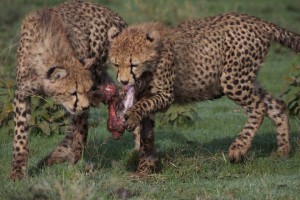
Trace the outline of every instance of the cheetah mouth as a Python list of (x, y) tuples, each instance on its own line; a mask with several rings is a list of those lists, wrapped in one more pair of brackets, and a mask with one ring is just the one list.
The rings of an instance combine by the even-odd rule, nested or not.
[(74, 116), (79, 115), (83, 112), (81, 111), (74, 111), (73, 107), (72, 109), (68, 107), (63, 105), (65, 109), (69, 114)]

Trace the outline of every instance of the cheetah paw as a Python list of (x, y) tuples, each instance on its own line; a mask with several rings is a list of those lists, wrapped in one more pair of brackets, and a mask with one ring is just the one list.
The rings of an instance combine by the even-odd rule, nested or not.
[(24, 174), (21, 169), (17, 168), (18, 169), (12, 169), (9, 175), (9, 179), (14, 180), (12, 181), (21, 180), (24, 176)]
[(135, 130), (138, 125), (140, 124), (141, 118), (136, 114), (134, 113), (136, 112), (126, 112), (126, 113), (124, 117), (125, 121), (124, 125), (126, 129), (126, 130), (130, 131), (130, 132)]
[(229, 159), (229, 161), (232, 163), (240, 163), (245, 161), (245, 156), (246, 152), (239, 148), (240, 147), (235, 148), (231, 146), (229, 150), (229, 155), (228, 153)]

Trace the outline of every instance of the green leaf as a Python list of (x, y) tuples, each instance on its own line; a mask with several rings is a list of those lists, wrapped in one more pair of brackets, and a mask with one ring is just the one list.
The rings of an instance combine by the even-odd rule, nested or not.
[(50, 114), (44, 110), (44, 112), (40, 112), (39, 115), (40, 113), (40, 117), (41, 117), (45, 120), (49, 122), (53, 121), (52, 120), (52, 116), (50, 116)]
[(59, 110), (55, 112), (52, 116), (52, 120), (55, 121), (64, 117), (65, 115), (66, 114), (64, 110)]
[(36, 126), (41, 129), (44, 134), (49, 135), (50, 135), (51, 132), (50, 129), (49, 123), (45, 122), (47, 121), (43, 121)]
[(185, 113), (185, 117), (190, 118), (188, 119), (193, 120), (194, 117), (192, 112), (188, 112), (190, 113)]

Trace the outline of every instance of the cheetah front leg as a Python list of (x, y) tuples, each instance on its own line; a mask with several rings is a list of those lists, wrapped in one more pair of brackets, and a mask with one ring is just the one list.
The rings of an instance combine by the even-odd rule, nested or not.
[(133, 132), (135, 146), (134, 147), (134, 151), (137, 151), (137, 153), (140, 149), (140, 145), (141, 147), (140, 143), (141, 139), (140, 140), (141, 132), (142, 128), (140, 124)]
[(29, 150), (28, 147), (28, 139), (29, 135), (28, 130), (28, 123), (30, 116), (30, 97), (29, 97), (23, 92), (19, 90), (16, 90), (14, 100), (14, 119), (15, 125), (14, 130), (13, 153), (12, 168), (9, 177), (14, 180), (20, 179), (26, 174), (27, 168)]
[(86, 144), (88, 132), (88, 113), (87, 111), (79, 115), (72, 116), (72, 120), (67, 134), (66, 136), (56, 149), (52, 151), (49, 155), (44, 158), (38, 163), (38, 167), (48, 166), (51, 165), (68, 161), (73, 164), (75, 164), (82, 156), (82, 152)]
[(148, 175), (150, 173), (154, 172), (156, 168), (156, 164), (158, 159), (154, 143), (154, 129), (155, 123), (154, 118), (154, 114), (150, 114), (150, 116), (142, 120), (141, 124), (140, 137), (139, 161), (139, 162), (135, 175), (140, 177)]
[(125, 121), (125, 126), (128, 131), (133, 131), (140, 124), (142, 120), (150, 115), (150, 113), (154, 113), (154, 112), (166, 109), (173, 103), (174, 99), (174, 95), (170, 93), (160, 93), (151, 97), (146, 99), (146, 98), (139, 101), (125, 113), (124, 117)]

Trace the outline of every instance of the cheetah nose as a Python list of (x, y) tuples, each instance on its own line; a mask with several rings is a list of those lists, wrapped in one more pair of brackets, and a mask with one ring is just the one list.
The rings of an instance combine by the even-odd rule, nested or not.
[(90, 108), (88, 107), (90, 106), (84, 106), (86, 107), (82, 107), (83, 112), (84, 111)]
[(128, 81), (121, 80), (121, 82), (123, 85), (127, 85), (129, 81), (127, 80)]

